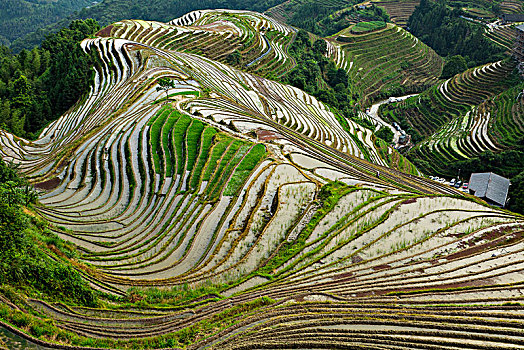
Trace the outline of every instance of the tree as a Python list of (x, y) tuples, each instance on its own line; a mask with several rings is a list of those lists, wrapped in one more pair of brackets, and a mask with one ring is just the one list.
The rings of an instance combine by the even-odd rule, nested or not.
[(511, 183), (509, 197), (509, 204), (508, 206), (510, 210), (524, 214), (524, 171), (515, 177), (511, 179)]
[(234, 65), (238, 65), (242, 60), (242, 56), (240, 52), (241, 51), (236, 50), (230, 54), (226, 57), (226, 62), (234, 66)]
[(163, 77), (158, 80), (158, 82), (159, 86), (155, 89), (158, 91), (165, 91), (166, 93), (166, 100), (168, 97), (168, 91), (176, 86), (173, 80), (170, 79), (166, 77)]
[(387, 142), (387, 143), (391, 143), (393, 141), (394, 135), (393, 131), (388, 127), (384, 126), (382, 126), (375, 134), (375, 136)]
[(13, 82), (11, 88), (11, 96), (12, 106), (16, 108), (22, 107), (27, 108), (31, 104), (32, 96), (32, 90), (31, 85), (26, 76), (22, 75), (18, 79)]
[(446, 62), (446, 63), (443, 68), (441, 78), (446, 79), (450, 78), (456, 75), (457, 74), (464, 72), (468, 67), (465, 58), (460, 55), (456, 55), (452, 57)]
[(327, 50), (327, 42), (323, 39), (319, 39), (318, 41), (317, 39), (313, 45), (313, 52), (317, 54), (322, 55), (326, 54)]

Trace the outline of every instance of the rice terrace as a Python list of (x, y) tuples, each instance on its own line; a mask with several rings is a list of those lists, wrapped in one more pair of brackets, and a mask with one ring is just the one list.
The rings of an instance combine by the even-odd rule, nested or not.
[[(0, 29), (0, 349), (524, 349), (524, 3), (520, 0), (368, 0), (250, 0), (246, 1), (112, 0), (66, 6), (67, 1), (28, 1), (0, 6), (0, 16), (27, 10), (27, 20), (43, 21), (28, 34)], [(57, 20), (46, 17), (58, 6), (69, 11)]]

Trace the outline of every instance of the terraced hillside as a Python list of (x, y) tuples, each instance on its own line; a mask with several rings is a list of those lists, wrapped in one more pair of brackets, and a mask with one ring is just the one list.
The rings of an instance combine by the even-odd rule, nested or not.
[(378, 97), (395, 95), (407, 91), (419, 91), (436, 83), (441, 72), (442, 66), (442, 60), (434, 51), (408, 32), (397, 26), (388, 23), (386, 29), (374, 31), (370, 33), (357, 35), (350, 33), (350, 28), (339, 33), (332, 37), (332, 42), (335, 47), (332, 51), (332, 56), (336, 61), (338, 66), (347, 70), (352, 81), (361, 92), (363, 106)]
[(407, 22), (409, 18), (415, 9), (415, 7), (419, 5), (420, 0), (373, 0), (368, 3), (378, 6), (384, 7), (389, 15), (392, 22), (399, 26), (403, 28), (407, 28)]
[[(258, 232), (264, 226), (267, 215), (277, 210), (276, 189), (281, 188), (283, 201), (282, 219), (274, 218), (277, 231), (282, 234), (289, 229), (281, 220), (291, 225), (289, 210), (299, 216), (302, 208), (313, 200), (320, 184), (329, 179), (345, 178), (349, 181), (372, 181), (387, 186), (390, 181), (402, 188), (416, 189), (423, 192), (451, 191), (421, 179), (407, 178), (380, 165), (385, 164), (375, 147), (371, 131), (348, 121), (355, 134), (348, 134), (341, 126), (332, 112), (314, 98), (297, 89), (267, 80), (191, 54), (164, 50), (127, 40), (99, 38), (84, 41), (85, 49), (101, 52), (101, 66), (97, 68), (95, 86), (85, 101), (45, 130), (39, 140), (33, 143), (2, 133), (2, 152), (5, 159), (15, 161), (37, 186), (49, 190), (41, 199), (41, 213), (57, 226), (67, 230), (56, 230), (59, 235), (81, 246), (87, 254), (84, 259), (104, 272), (103, 282), (129, 286), (132, 280), (170, 280), (177, 276), (184, 276), (177, 283), (207, 279), (216, 275), (213, 266), (224, 262), (213, 260), (213, 253), (235, 229), (243, 227), (260, 239)], [(163, 92), (156, 90), (157, 79), (168, 76), (176, 86), (167, 92), (173, 102), (172, 109), (162, 107)], [(251, 270), (246, 266), (225, 265), (224, 271), (232, 270), (235, 278)], [(266, 159), (265, 150), (254, 138), (274, 140), (275, 145), (269, 147), (270, 157)], [(240, 248), (241, 255), (251, 253), (252, 244)], [(285, 199), (295, 191), (300, 194), (293, 203)], [(277, 244), (283, 239), (270, 233), (271, 244)], [(304, 169), (312, 169), (310, 175), (303, 174)], [(193, 265), (202, 262), (202, 271)], [(367, 158), (375, 164), (367, 163), (359, 158)], [(263, 242), (266, 250), (273, 246)], [(225, 128), (230, 136), (220, 133)], [(202, 122), (214, 126), (205, 128)], [(378, 172), (382, 180), (374, 178)]]
[(484, 35), (489, 39), (508, 50), (508, 54), (512, 50), (517, 34), (515, 26), (511, 25), (505, 25), (503, 26), (499, 26), (495, 28), (491, 28), (487, 29)]
[(499, 152), (521, 144), (523, 135), (520, 93), (523, 87), (519, 85), (507, 90), (508, 79), (514, 67), (514, 62), (507, 60), (469, 70), (450, 79), (418, 96), (381, 110), (384, 116), (398, 122), (406, 130), (414, 135), (416, 143), (424, 139), (410, 153), (411, 159), (419, 159), (418, 164), (424, 172), (446, 174), (451, 162), (473, 158), (486, 151)]
[(294, 67), (294, 61), (287, 53), (287, 49), (294, 39), (295, 29), (280, 23), (264, 15), (247, 11), (218, 11), (205, 10), (191, 12), (180, 18), (173, 20), (169, 24), (154, 22), (125, 20), (114, 24), (104, 29), (100, 34), (106, 37), (115, 37), (139, 42), (162, 49), (180, 51), (202, 55), (208, 58), (240, 68), (247, 67), (248, 71), (260, 75), (274, 78), (284, 74)]
[[(0, 290), (1, 326), (49, 348), (125, 348), (252, 349), (256, 348), (469, 349), (524, 348), (521, 305), (524, 217), (489, 206), (450, 187), (385, 166), (384, 158), (394, 150), (378, 145), (371, 132), (348, 120), (345, 129), (327, 106), (300, 90), (195, 54), (183, 34), (172, 43), (172, 51), (151, 36), (173, 38), (182, 27), (198, 39), (195, 12), (168, 25), (126, 20), (82, 43), (84, 50), (98, 53), (94, 84), (88, 96), (42, 132), (38, 140), (31, 142), (0, 131), (0, 156), (19, 165), (21, 171), (42, 191), (36, 211), (51, 223), (48, 229), (79, 247), (78, 259), (57, 254), (54, 259), (70, 259), (95, 289), (103, 293), (100, 308), (89, 308), (30, 298)], [(202, 22), (200, 26), (230, 28), (223, 11), (209, 11), (202, 18), (216, 15), (220, 22)], [(244, 23), (236, 17), (255, 15), (233, 13), (231, 22)], [(159, 84), (167, 79), (173, 85), (165, 92)], [(203, 43), (214, 37), (203, 29)], [(510, 69), (502, 64), (488, 69)]]
[(458, 117), (467, 114), (471, 109), (504, 90), (508, 87), (505, 81), (513, 71), (515, 65), (512, 61), (506, 60), (468, 70), (461, 74), (457, 75), (426, 91), (421, 95), (390, 106), (384, 106), (383, 115), (401, 124), (403, 128), (408, 129), (420, 140), (431, 135), (444, 125)]
[[(435, 168), (440, 170), (446, 169), (451, 162), (474, 158), (487, 151), (500, 152), (521, 145), (524, 139), (524, 125), (522, 91), (523, 86), (519, 85), (475, 107), (463, 116), (455, 119), (440, 129), (427, 140), (419, 145), (413, 150), (414, 156), (428, 161)], [(507, 164), (508, 169), (515, 167), (511, 164)], [(518, 173), (518, 166), (517, 167), (514, 171)]]
[(500, 2), (501, 11), (504, 13), (522, 13), (523, 9), (523, 5), (522, 1), (518, 0), (504, 0)]

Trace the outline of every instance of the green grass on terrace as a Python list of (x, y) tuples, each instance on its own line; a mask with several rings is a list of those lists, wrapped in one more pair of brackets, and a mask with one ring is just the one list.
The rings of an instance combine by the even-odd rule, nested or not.
[[(178, 120), (174, 127), (173, 134), (173, 140), (175, 147), (177, 158), (177, 174), (182, 174), (184, 170), (185, 164), (184, 143), (186, 134), (186, 130), (187, 130), (191, 122), (191, 118), (186, 115), (182, 115)], [(179, 112), (175, 112), (179, 114)]]
[(235, 171), (228, 184), (223, 194), (227, 196), (233, 195), (237, 192), (240, 187), (247, 179), (247, 178), (254, 168), (265, 158), (267, 154), (266, 147), (262, 144), (256, 144), (245, 157), (239, 165)]
[(371, 21), (369, 22), (360, 22), (356, 24), (351, 28), (351, 32), (355, 34), (359, 34), (366, 33), (376, 30), (385, 28), (386, 27), (386, 23), (382, 21)]
[(204, 181), (208, 181), (213, 173), (221, 156), (222, 156), (233, 139), (225, 134), (218, 134), (215, 138), (215, 142), (216, 144), (213, 149), (210, 157), (208, 163), (208, 165), (204, 173), (202, 180)]
[(174, 151), (172, 145), (170, 141), (172, 132), (173, 125), (178, 121), (178, 117), (172, 113), (166, 121), (162, 130), (162, 145), (164, 150), (166, 166), (165, 164), (165, 176), (169, 177), (173, 176), (173, 168), (172, 164), (174, 155)]
[(262, 144), (253, 145), (249, 142), (233, 138), (226, 134), (222, 133), (198, 120), (181, 113), (167, 105), (149, 121), (151, 149), (155, 172), (163, 175), (165, 166), (165, 177), (174, 176), (176, 167), (176, 174), (182, 175), (185, 170), (192, 172), (189, 187), (193, 190), (199, 186), (200, 181), (209, 181), (210, 185), (205, 192), (212, 197), (217, 197), (225, 186), (225, 195), (234, 195), (253, 170), (267, 154), (266, 147)]
[(159, 155), (161, 146), (160, 140), (160, 136), (164, 122), (170, 114), (169, 110), (165, 110), (161, 112), (155, 117), (151, 119), (148, 124), (151, 128), (150, 129), (150, 140), (154, 166), (156, 173), (162, 173), (162, 163), (161, 159)]
[(198, 185), (198, 182), (200, 178), (200, 175), (204, 167), (209, 156), (210, 148), (211, 150), (213, 140), (215, 136), (218, 132), (214, 128), (210, 127), (206, 127), (202, 134), (202, 137), (200, 155), (195, 167), (192, 173), (191, 183), (191, 187), (194, 188)]
[(186, 139), (187, 147), (187, 158), (188, 156), (186, 170), (191, 171), (193, 168), (196, 161), (196, 158), (198, 154), (198, 150), (201, 136), (204, 129), (204, 124), (198, 120), (194, 120), (190, 126), (187, 131)]
[[(221, 155), (223, 154), (222, 158), (220, 159), (220, 163), (216, 166), (216, 170), (213, 177), (210, 179), (210, 183), (216, 185), (220, 179), (221, 175), (223, 174), (226, 167), (236, 154), (240, 147), (243, 146), (243, 142), (234, 138), (226, 152), (222, 152)], [(208, 186), (205, 193), (209, 194), (213, 193), (214, 186)]]

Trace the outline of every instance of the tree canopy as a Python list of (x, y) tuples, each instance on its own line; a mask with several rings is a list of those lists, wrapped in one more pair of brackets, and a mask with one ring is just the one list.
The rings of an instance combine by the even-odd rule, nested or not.
[(467, 70), (467, 63), (465, 59), (461, 55), (457, 55), (452, 57), (445, 63), (445, 64), (442, 71), (441, 78), (445, 79), (450, 78)]
[(467, 63), (468, 67), (474, 67), (485, 63), (494, 62), (504, 57), (504, 49), (493, 43), (484, 37), (484, 29), (481, 25), (475, 24), (462, 18), (463, 13), (460, 8), (452, 8), (448, 7), (445, 1), (440, 0), (436, 2), (429, 0), (422, 0), (409, 19), (408, 23), (409, 29), (412, 33), (433, 49), (440, 55), (445, 57), (459, 55), (463, 56)]
[(77, 102), (81, 96), (87, 92), (94, 76), (92, 68), (96, 59), (83, 51), (79, 44), (81, 40), (97, 32), (100, 28), (96, 21), (89, 19), (84, 21), (73, 21), (68, 27), (48, 36), (41, 46), (30, 51), (23, 50), (15, 56), (6, 46), (0, 47), (0, 127), (19, 136), (33, 138), (48, 122), (57, 118)]

